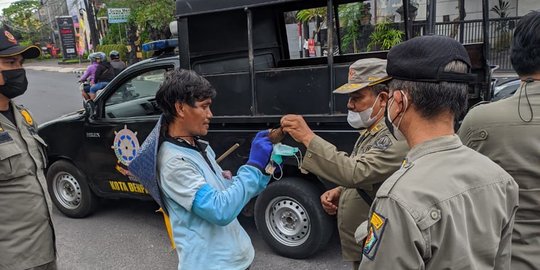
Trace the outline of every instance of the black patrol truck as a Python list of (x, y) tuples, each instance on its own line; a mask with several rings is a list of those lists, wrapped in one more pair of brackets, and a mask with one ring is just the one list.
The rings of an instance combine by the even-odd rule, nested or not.
[[(47, 141), (49, 165), (46, 174), (50, 193), (57, 208), (66, 215), (72, 217), (84, 217), (96, 210), (97, 197), (150, 199), (145, 189), (128, 177), (127, 165), (136, 155), (138, 149), (161, 115), (155, 101), (155, 94), (167, 71), (179, 67), (196, 71), (212, 83), (218, 94), (212, 105), (214, 115), (207, 138), (218, 155), (237, 143), (241, 146), (221, 162), (222, 168), (234, 171), (247, 160), (251, 140), (257, 131), (277, 127), (282, 114), (302, 114), (310, 126), (316, 133), (334, 144), (342, 151), (350, 151), (359, 134), (346, 123), (346, 96), (332, 94), (332, 90), (347, 81), (348, 66), (358, 59), (370, 57), (386, 58), (386, 51), (345, 53), (343, 34), (347, 30), (340, 26), (341, 6), (358, 1), (334, 0), (176, 0), (177, 39), (154, 42), (145, 46), (156, 51), (158, 55), (130, 66), (109, 83), (94, 101), (85, 102), (83, 110), (56, 119), (40, 126), (39, 134)], [(280, 181), (272, 181), (265, 191), (244, 209), (244, 214), (254, 216), (258, 230), (269, 245), (280, 255), (295, 258), (306, 258), (324, 247), (332, 235), (335, 219), (322, 211), (319, 196), (332, 185), (315, 175), (301, 173), (295, 158), (284, 160), (283, 177)], [(298, 38), (297, 24), (289, 19), (298, 11), (312, 8), (325, 8), (317, 51), (309, 57), (301, 57), (314, 52), (313, 48), (304, 51)], [(490, 99), (489, 68), (485, 57), (488, 48), (485, 43), (466, 44), (478, 80), (470, 85), (470, 105)], [(427, 0), (426, 17), (421, 20), (405, 16), (394, 25), (404, 32), (404, 40), (423, 33), (434, 33), (436, 0)], [(406, 15), (410, 0), (375, 0), (379, 5), (401, 3)], [(283, 143), (301, 147), (288, 137)]]

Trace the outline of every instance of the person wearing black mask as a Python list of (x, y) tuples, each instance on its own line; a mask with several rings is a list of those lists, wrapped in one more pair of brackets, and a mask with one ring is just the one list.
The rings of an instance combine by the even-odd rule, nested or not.
[(40, 49), (35, 46), (21, 46), (10, 32), (0, 28), (0, 210), (0, 269), (15, 269), (52, 270), (56, 269), (56, 255), (54, 231), (52, 220), (52, 204), (47, 191), (47, 186), (43, 170), (46, 166), (45, 143), (39, 136), (37, 132), (37, 125), (28, 110), (14, 103), (12, 99), (25, 93), (28, 83), (25, 71), (22, 66), (24, 59), (36, 58), (41, 54)]

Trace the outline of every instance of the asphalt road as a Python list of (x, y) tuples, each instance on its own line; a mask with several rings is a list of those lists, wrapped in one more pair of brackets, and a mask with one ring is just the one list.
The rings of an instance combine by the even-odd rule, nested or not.
[[(83, 219), (73, 219), (65, 217), (55, 209), (53, 215), (57, 239), (58, 265), (60, 270), (138, 269), (176, 269), (177, 261), (176, 253), (171, 250), (161, 216), (155, 212), (157, 206), (151, 202), (131, 200), (103, 200), (100, 209), (93, 215)], [(39, 124), (62, 115), (82, 108), (82, 102), (76, 82), (77, 78), (75, 74), (27, 70), (29, 88), (25, 95), (15, 99), (18, 104), (22, 104), (30, 110)], [(350, 269), (351, 265), (341, 260), (337, 231), (328, 246), (311, 258), (303, 260), (295, 260), (282, 257), (274, 254), (257, 233), (253, 220), (240, 217), (240, 221), (250, 236), (256, 251), (256, 257), (251, 269), (268, 269), (323, 270), (328, 269), (335, 270)]]

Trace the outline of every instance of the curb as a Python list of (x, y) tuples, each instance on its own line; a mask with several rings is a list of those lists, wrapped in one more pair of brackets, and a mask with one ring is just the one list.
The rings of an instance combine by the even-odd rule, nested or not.
[(43, 71), (56, 72), (65, 73), (82, 74), (85, 72), (86, 68), (82, 68), (64, 67), (44, 66), (33, 66), (29, 65), (31, 66), (24, 66), (25, 69), (30, 70)]

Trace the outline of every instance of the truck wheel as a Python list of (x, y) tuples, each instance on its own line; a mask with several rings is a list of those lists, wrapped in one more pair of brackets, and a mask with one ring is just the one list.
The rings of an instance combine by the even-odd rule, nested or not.
[(69, 162), (62, 160), (60, 160), (53, 163), (47, 172), (47, 180), (49, 193), (54, 203), (59, 210), (68, 217), (77, 218), (86, 217), (94, 211), (97, 205), (97, 199), (90, 189), (85, 176), (79, 169)]
[(255, 207), (255, 221), (258, 230), (267, 244), (277, 253), (283, 256), (291, 258), (300, 259), (311, 256), (328, 243), (333, 231), (334, 222), (331, 216), (327, 215), (322, 208), (320, 201), (321, 192), (316, 186), (300, 178), (285, 178), (271, 184), (258, 196)]

